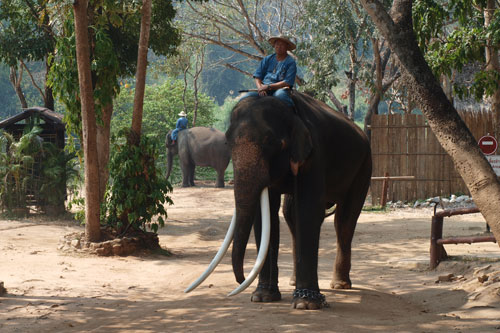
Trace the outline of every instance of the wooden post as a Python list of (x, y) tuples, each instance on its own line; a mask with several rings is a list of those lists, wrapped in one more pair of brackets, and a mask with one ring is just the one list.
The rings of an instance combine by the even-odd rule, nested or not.
[(432, 269), (436, 268), (439, 262), (447, 258), (447, 254), (445, 250), (443, 245), (437, 243), (438, 240), (442, 238), (443, 221), (444, 217), (440, 216), (435, 216), (435, 214), (432, 218), (431, 228), (430, 251), (430, 268)]
[(389, 173), (387, 172), (385, 172), (385, 178), (383, 181), (383, 186), (381, 200), (381, 204), (382, 208), (385, 208), (387, 201), (388, 184), (389, 180)]

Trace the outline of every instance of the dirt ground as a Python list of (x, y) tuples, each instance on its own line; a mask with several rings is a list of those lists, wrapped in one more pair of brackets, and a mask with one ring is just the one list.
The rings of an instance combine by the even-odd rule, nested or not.
[[(172, 195), (175, 205), (168, 208), (167, 226), (160, 231), (160, 244), (174, 254), (170, 256), (155, 254), (124, 257), (100, 257), (86, 253), (66, 252), (58, 249), (60, 237), (84, 229), (72, 221), (54, 221), (46, 219), (0, 220), (0, 281), (4, 282), (7, 294), (0, 297), (0, 332), (299, 332), (500, 332), (500, 249), (496, 243), (446, 245), (446, 251), (454, 258), (440, 264), (436, 270), (428, 270), (431, 210), (400, 209), (389, 212), (362, 212), (353, 243), (352, 279), (353, 290), (329, 290), (335, 253), (335, 234), (332, 217), (326, 218), (322, 231), (319, 267), (320, 287), (331, 307), (316, 311), (293, 310), (290, 305), (293, 288), (288, 283), (292, 268), (290, 237), (286, 224), (282, 220), (280, 256), (280, 284), (283, 300), (275, 303), (251, 303), (250, 295), (256, 283), (238, 296), (230, 297), (225, 296), (237, 286), (230, 264), (230, 254), (226, 256), (214, 273), (196, 291), (186, 294), (182, 291), (198, 277), (215, 254), (224, 236), (233, 212), (233, 188), (215, 189), (210, 183), (196, 188), (175, 188)], [(444, 236), (476, 235), (485, 233), (485, 222), (479, 214), (445, 218)], [(256, 259), (253, 240), (247, 252), (246, 265), (247, 274)], [(453, 274), (453, 281), (435, 282), (449, 274)]]

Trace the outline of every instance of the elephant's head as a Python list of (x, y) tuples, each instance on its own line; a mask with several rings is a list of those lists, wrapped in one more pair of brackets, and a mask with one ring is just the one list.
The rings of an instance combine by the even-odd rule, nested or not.
[[(232, 111), (230, 127), (226, 133), (227, 142), (231, 150), (234, 173), (234, 191), (236, 207), (235, 214), (229, 233), (234, 229), (232, 259), (233, 271), (237, 281), (243, 285), (249, 285), (258, 273), (258, 269), (254, 268), (246, 282), (243, 272), (243, 262), (247, 244), (255, 216), (258, 212), (259, 202), (261, 197), (261, 208), (266, 205), (267, 187), (274, 187), (283, 193), (283, 187), (292, 182), (288, 181), (300, 171), (300, 166), (305, 163), (312, 149), (311, 135), (305, 125), (291, 109), (278, 99), (271, 97), (257, 98), (249, 97), (240, 101)], [(262, 250), (267, 248), (267, 244), (261, 244), (257, 262), (265, 260), (265, 254), (261, 255)], [(262, 216), (269, 216), (269, 212), (262, 211)], [(225, 242), (221, 249), (228, 246)], [(262, 230), (266, 229), (263, 222)], [(208, 271), (216, 267), (209, 267)], [(262, 236), (263, 243), (266, 237)]]
[(166, 134), (165, 144), (167, 151), (167, 173), (166, 178), (168, 179), (171, 173), (173, 162), (173, 157), (178, 154), (178, 147), (177, 142), (173, 143), (173, 141), (171, 137), (172, 130), (171, 130)]

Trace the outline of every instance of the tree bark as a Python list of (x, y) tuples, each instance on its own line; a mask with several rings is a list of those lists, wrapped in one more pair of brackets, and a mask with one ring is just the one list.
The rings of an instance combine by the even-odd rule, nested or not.
[(101, 117), (103, 122), (102, 126), (98, 125), (97, 128), (97, 150), (99, 170), (99, 198), (101, 204), (103, 201), (107, 183), (108, 183), (109, 174), (109, 170), (108, 166), (110, 151), (110, 126), (111, 118), (113, 110), (113, 104), (111, 103), (102, 108), (102, 113)]
[(380, 32), (388, 42), (390, 47), (399, 59), (406, 84), (428, 121), (429, 125), (444, 149), (451, 156), (457, 170), (463, 179), (482, 214), (490, 226), (496, 239), (500, 241), (500, 184), (490, 165), (480, 150), (474, 138), (443, 91), (424, 58), (419, 48), (413, 32), (412, 23), (412, 0), (394, 0), (390, 16), (378, 0), (361, 0), (362, 5), (371, 17)]
[(137, 66), (136, 79), (136, 85), (134, 99), (134, 105), (131, 130), (135, 133), (136, 138), (140, 139), (142, 123), (143, 106), (145, 87), (147, 64), (147, 59), (149, 40), (151, 20), (151, 0), (143, 0), (140, 37), (139, 40), (139, 45)]
[(343, 105), (336, 97), (334, 93), (329, 89), (327, 92), (330, 100), (334, 105), (337, 109), (338, 112), (343, 113), (347, 115), (347, 106)]
[(17, 95), (20, 102), (22, 108), (24, 109), (28, 108), (27, 102), (25, 98), (24, 94), (20, 85), (22, 80), (23, 67), (20, 68), (19, 79), (17, 76), (17, 72), (14, 66), (10, 66), (10, 80)]
[[(500, 72), (500, 64), (499, 57), (498, 46), (493, 44), (489, 38), (485, 51), (486, 69), (493, 71)], [(498, 141), (500, 138), (500, 81), (497, 84), (497, 89), (494, 94), (490, 98), (491, 106), (491, 110), (494, 116), (494, 123), (495, 133), (492, 132)], [(484, 26), (488, 27), (493, 19), (493, 14), (496, 7), (496, 0), (487, 0), (487, 5), (484, 11)]]
[(96, 119), (94, 105), (92, 81), (90, 63), (90, 57), (88, 33), (87, 8), (88, 0), (74, 0), (73, 7), (75, 19), (76, 52), (77, 56), (78, 72), (81, 102), (83, 142), (85, 177), (85, 234), (88, 241), (95, 242), (100, 240), (100, 208), (99, 193), (98, 189), (100, 188), (99, 179), (98, 159), (96, 141)]
[(46, 71), (45, 76), (46, 76), (45, 80), (44, 97), (44, 106), (49, 109), (51, 110), (55, 110), (55, 104), (53, 94), (53, 89), (47, 84), (48, 80), (47, 78), (49, 73), (49, 69), (48, 58), (47, 56), (45, 62)]

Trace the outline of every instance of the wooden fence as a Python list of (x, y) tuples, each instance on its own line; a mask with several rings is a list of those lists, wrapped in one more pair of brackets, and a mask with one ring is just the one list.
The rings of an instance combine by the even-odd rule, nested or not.
[[(442, 148), (427, 124), (424, 116), (411, 114), (407, 115), (393, 114), (395, 115), (374, 115), (372, 119), (371, 134), (371, 142), (373, 161), (373, 169), (372, 176), (377, 177), (385, 176), (387, 172), (391, 176), (414, 176), (414, 180), (405, 180), (389, 181), (387, 201), (412, 201), (437, 196), (447, 196), (458, 193), (469, 194), (468, 190), (460, 176), (455, 170), (452, 160)], [(491, 112), (470, 112), (458, 112), (477, 140), (488, 133), (493, 133), (493, 121)], [(380, 202), (383, 181), (379, 180), (372, 180), (371, 189), (372, 203), (377, 206)]]

